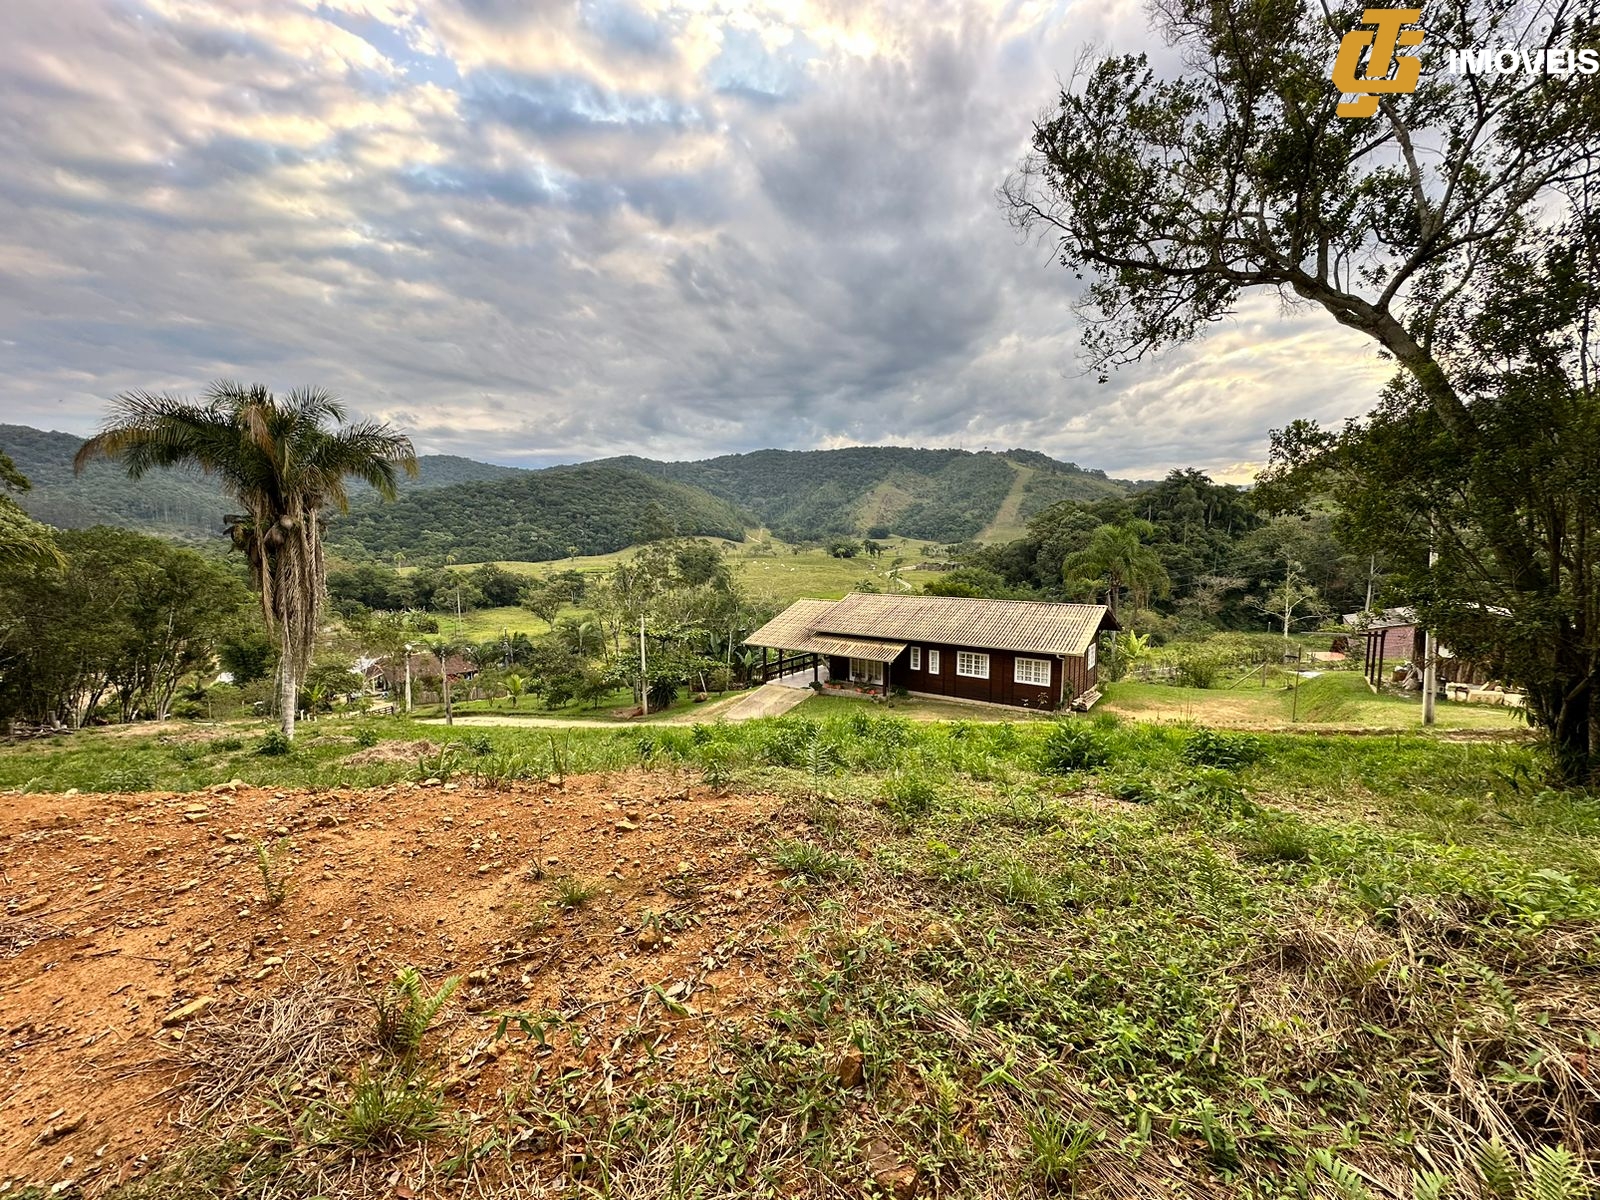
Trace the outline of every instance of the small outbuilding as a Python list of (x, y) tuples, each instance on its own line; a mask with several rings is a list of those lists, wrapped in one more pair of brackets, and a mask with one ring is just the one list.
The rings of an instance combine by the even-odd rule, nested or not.
[(746, 644), (777, 652), (777, 661), (764, 661), (764, 679), (810, 670), (818, 679), (825, 664), (830, 680), (851, 682), (887, 694), (896, 687), (914, 694), (1042, 709), (1087, 708), (1098, 699), (1098, 655), (1100, 634), (1121, 628), (1105, 605), (933, 596), (852, 593), (840, 600), (799, 600), (745, 640)]

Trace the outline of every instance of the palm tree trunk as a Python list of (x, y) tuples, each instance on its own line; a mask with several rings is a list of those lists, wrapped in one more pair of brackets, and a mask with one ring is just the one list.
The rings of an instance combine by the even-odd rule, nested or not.
[(281, 640), (282, 644), (279, 665), (278, 692), (280, 727), (285, 738), (292, 740), (294, 736), (299, 686), (296, 669), (295, 657), (292, 646), (292, 635), (284, 625)]

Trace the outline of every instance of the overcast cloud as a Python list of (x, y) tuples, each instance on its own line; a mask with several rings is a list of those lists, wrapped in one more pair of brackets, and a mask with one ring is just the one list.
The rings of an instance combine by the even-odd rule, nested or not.
[(815, 448), (864, 443), (1036, 449), (1123, 475), (1149, 476), (1183, 463), (1228, 472), (1263, 457), (1268, 429), (1295, 417), (1359, 413), (1388, 372), (1365, 342), (1318, 315), (1288, 316), (1264, 296), (1201, 343), (1099, 384), (1078, 367), (1072, 281), (1040, 247), (1016, 243), (992, 195), (1025, 146), (1029, 125), (1084, 42), (1157, 50), (1138, 3), (670, 3), (630, 0), (5, 0), (0, 21), (0, 412), (11, 421), (84, 433), (96, 426), (107, 397), (125, 388), (192, 389), (220, 375), (287, 387), (316, 382), (411, 431), (420, 449), (532, 466), (629, 452), (681, 459), (765, 447)]

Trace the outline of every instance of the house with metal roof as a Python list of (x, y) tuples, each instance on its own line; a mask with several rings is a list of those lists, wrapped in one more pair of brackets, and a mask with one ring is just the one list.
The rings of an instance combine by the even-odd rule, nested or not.
[(820, 682), (824, 667), (829, 679), (888, 695), (895, 687), (916, 694), (1040, 709), (1086, 708), (1098, 698), (1098, 655), (1100, 634), (1121, 628), (1108, 607), (1099, 605), (937, 596), (852, 593), (840, 600), (800, 600), (747, 638), (746, 644), (764, 648), (766, 678), (808, 671)]

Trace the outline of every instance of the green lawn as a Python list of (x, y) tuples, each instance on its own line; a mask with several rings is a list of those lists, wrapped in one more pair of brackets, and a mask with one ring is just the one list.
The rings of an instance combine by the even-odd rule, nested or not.
[[(900, 538), (885, 539), (885, 551), (874, 559), (863, 554), (851, 559), (834, 558), (821, 549), (800, 549), (774, 539), (766, 539), (770, 553), (754, 553), (754, 541), (759, 531), (752, 531), (752, 539), (743, 544), (707, 538), (725, 549), (736, 578), (757, 594), (784, 605), (801, 598), (839, 598), (853, 589), (860, 580), (869, 579), (884, 592), (898, 589), (889, 574), (896, 558), (902, 558), (904, 584), (897, 590), (920, 590), (923, 584), (940, 578), (943, 573), (912, 569), (926, 560), (922, 552), (936, 543)], [(538, 578), (571, 568), (586, 573), (603, 573), (637, 554), (637, 546), (613, 553), (542, 562), (503, 561), (495, 564), (509, 571)], [(489, 609), (473, 615), (473, 630), (493, 627), (496, 620), (506, 625), (509, 609)], [(453, 569), (468, 570), (480, 564), (456, 564)]]
[(812, 695), (795, 710), (809, 717), (847, 716), (865, 708), (922, 721), (981, 722), (1024, 721), (1046, 719), (1052, 714), (1006, 706), (971, 704), (919, 697), (876, 701), (868, 696)]
[[(1103, 686), (1104, 697), (1098, 709), (1148, 721), (1191, 721), (1199, 725), (1258, 728), (1274, 728), (1293, 724), (1361, 729), (1403, 729), (1421, 726), (1421, 697), (1371, 693), (1358, 671), (1339, 671), (1300, 681), (1298, 693), (1277, 680), (1265, 688), (1254, 682), (1231, 688), (1200, 689), (1125, 680)], [(1527, 728), (1517, 710), (1440, 700), (1436, 708), (1438, 730), (1476, 730), (1513, 732)]]

